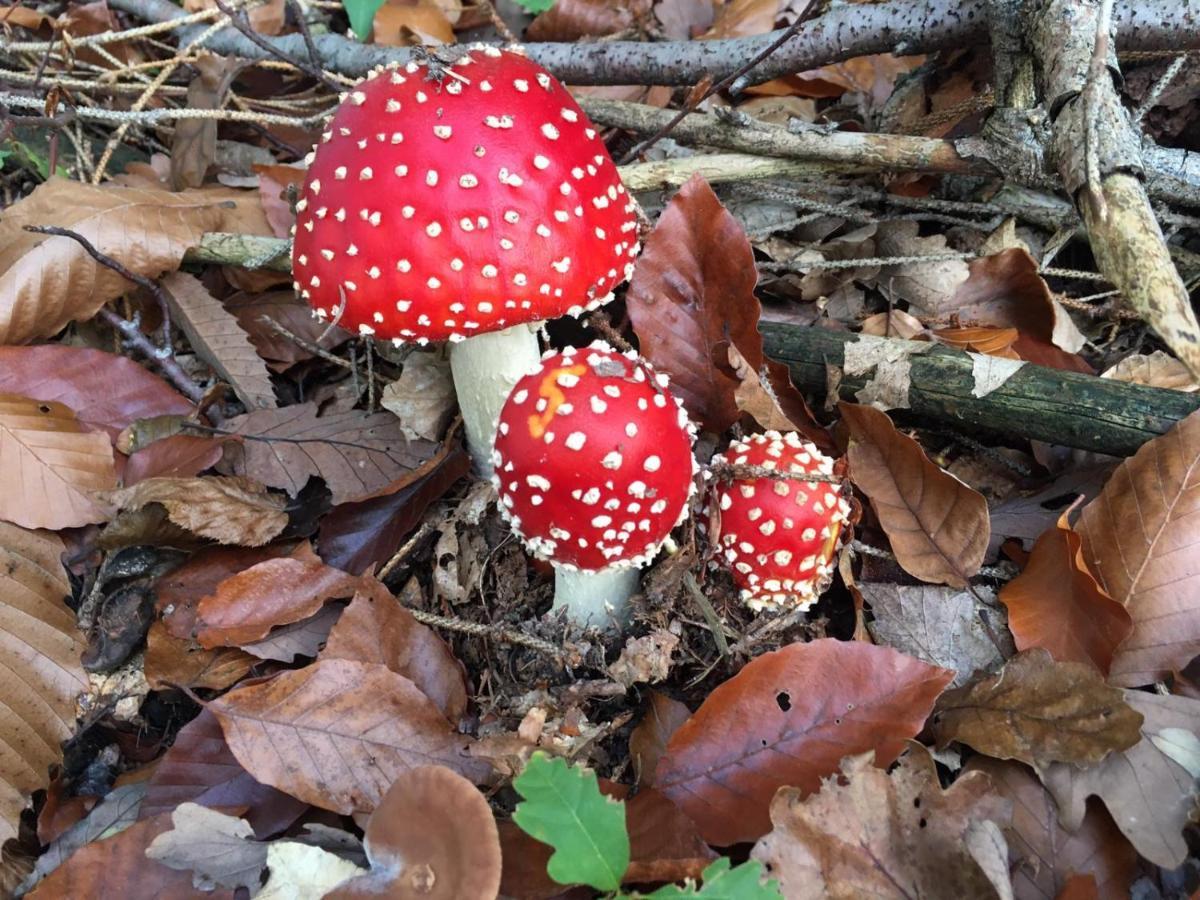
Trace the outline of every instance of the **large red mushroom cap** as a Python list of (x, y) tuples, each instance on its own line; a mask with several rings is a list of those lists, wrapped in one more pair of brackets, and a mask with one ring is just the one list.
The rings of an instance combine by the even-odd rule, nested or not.
[(561, 566), (586, 570), (648, 565), (672, 529), (686, 517), (696, 469), (692, 448), (695, 432), (680, 401), (667, 392), (667, 377), (632, 353), (621, 355), (600, 341), (582, 350), (571, 348), (545, 356), (539, 368), (516, 383), (501, 413), (493, 457), (495, 482), (503, 511), (531, 554)]
[[(838, 484), (763, 476), (716, 480), (708, 494), (706, 511), (716, 524), (716, 533), (711, 536), (717, 558), (730, 569), (743, 599), (752, 609), (809, 608), (829, 583), (838, 544), (851, 509)], [(713, 459), (714, 467), (724, 464), (798, 475), (833, 475), (833, 461), (793, 433), (765, 432), (735, 443)]]
[(434, 57), (377, 71), (347, 94), (311, 160), (299, 203), (293, 251), (295, 287), (321, 317), (336, 318), (343, 327), (399, 342), (453, 340), (593, 308), (610, 299), (613, 288), (629, 276), (638, 247), (636, 209), (602, 140), (567, 90), (540, 66), (516, 52), (478, 46), (448, 65)]

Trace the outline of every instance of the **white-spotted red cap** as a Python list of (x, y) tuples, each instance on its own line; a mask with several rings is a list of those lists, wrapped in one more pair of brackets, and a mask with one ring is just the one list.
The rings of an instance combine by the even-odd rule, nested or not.
[[(831, 579), (834, 555), (851, 509), (837, 484), (759, 477), (729, 480), (717, 479), (709, 490), (706, 513), (717, 517), (719, 523), (714, 554), (729, 568), (745, 602), (754, 610), (790, 607), (805, 609), (812, 605)], [(832, 475), (833, 461), (794, 433), (767, 432), (734, 443), (712, 463), (753, 467), (785, 473)]]
[(299, 202), (292, 261), (296, 289), (321, 318), (335, 318), (349, 330), (402, 342), (456, 340), (518, 324), (584, 312), (610, 300), (612, 289), (629, 277), (638, 248), (636, 209), (599, 134), (564, 87), (536, 63), (515, 52), (478, 46), (449, 65), (417, 61), (377, 71), (347, 94), (313, 155)]
[(619, 354), (600, 341), (585, 349), (568, 348), (545, 357), (538, 369), (516, 383), (501, 412), (493, 456), (495, 484), (504, 514), (532, 554), (562, 566), (587, 570), (648, 565), (673, 528), (685, 518), (697, 468), (692, 450), (695, 432), (680, 401), (667, 391), (667, 379), (634, 354)]

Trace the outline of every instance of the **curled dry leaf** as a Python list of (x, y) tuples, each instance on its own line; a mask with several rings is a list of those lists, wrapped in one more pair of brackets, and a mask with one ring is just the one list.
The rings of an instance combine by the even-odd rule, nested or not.
[(238, 648), (224, 647), (211, 650), (203, 649), (190, 640), (174, 637), (162, 620), (154, 620), (147, 633), (143, 664), (146, 679), (152, 690), (165, 690), (177, 687), (223, 691), (240, 681), (258, 661), (255, 657)]
[(358, 591), (331, 631), (321, 659), (344, 659), (382, 665), (412, 681), (451, 722), (457, 722), (466, 712), (469, 698), (463, 666), (454, 656), (450, 648), (433, 630), (418, 622), (382, 584), (370, 576), (361, 579)]
[(1007, 833), (1013, 863), (1012, 872), (1014, 893), (1017, 900), (1055, 900), (1073, 875), (1084, 874), (1094, 876), (1100, 900), (1127, 900), (1136, 868), (1137, 853), (1125, 839), (1102, 806), (1095, 804), (1088, 807), (1079, 829), (1070, 832), (1059, 823), (1057, 807), (1052, 797), (1027, 768), (1018, 763), (974, 756), (965, 769), (967, 773), (979, 771), (989, 776), (995, 793), (1013, 802), (1013, 817)]
[(1127, 750), (1139, 742), (1142, 717), (1126, 703), (1120, 690), (1107, 685), (1091, 663), (1056, 662), (1045, 649), (1037, 648), (1021, 652), (1008, 661), (999, 674), (978, 679), (965, 687), (953, 689), (940, 696), (934, 715), (934, 728), (940, 748), (956, 740), (997, 759), (1016, 759), (1041, 768), (1055, 761), (1084, 766), (1098, 763), (1111, 753)]
[(47, 786), (49, 766), (61, 762), (60, 744), (73, 733), (76, 694), (87, 690), (87, 678), (78, 661), (83, 644), (75, 628), (75, 617), (63, 602), (72, 590), (60, 558), (66, 547), (58, 537), (46, 532), (28, 531), (0, 521), (0, 631), (6, 636), (0, 651), (0, 663), (5, 671), (4, 705), (0, 706), (0, 742), (9, 749), (0, 759), (0, 843), (17, 836), (20, 815), (33, 791)]
[(296, 496), (311, 477), (321, 477), (332, 491), (334, 504), (363, 499), (381, 491), (396, 479), (417, 469), (437, 453), (438, 445), (427, 441), (410, 441), (404, 434), (400, 421), (390, 412), (369, 414), (355, 409), (319, 417), (317, 403), (303, 403), (276, 410), (261, 410), (229, 420), (224, 427), (247, 438), (242, 443), (227, 448), (225, 465), (232, 474), (247, 476)]
[(220, 231), (229, 214), (217, 196), (205, 191), (172, 192), (167, 190), (87, 185), (55, 177), (7, 209), (0, 226), (0, 344), (14, 344), (54, 335), (71, 321), (90, 319), (104, 304), (132, 288), (128, 281), (94, 261), (75, 240), (60, 236), (49, 236), (23, 231), (25, 225), (53, 225), (71, 229), (89, 240), (100, 252), (119, 261), (135, 273), (153, 278), (178, 268), (185, 252), (207, 231)]
[(102, 522), (107, 518), (95, 495), (116, 485), (113, 450), (107, 435), (86, 430), (69, 408), (60, 403), (37, 400), (13, 394), (0, 395), (0, 518), (28, 528), (58, 529)]
[(1107, 676), (1116, 649), (1129, 635), (1133, 627), (1129, 612), (1099, 586), (1083, 559), (1081, 537), (1070, 527), (1068, 509), (1059, 518), (1058, 523), (1039, 537), (1022, 573), (1002, 588), (999, 597), (1009, 611), (1009, 625), (1019, 650), (1042, 646), (1057, 660), (1091, 663)]
[(487, 778), (491, 767), (468, 756), (472, 738), (459, 734), (431, 701), (408, 679), (382, 665), (328, 658), (302, 669), (285, 672), (268, 681), (238, 688), (209, 704), (220, 721), (228, 744), (240, 764), (254, 777), (310, 803), (344, 814), (373, 810), (388, 787), (401, 772), (423, 765), (443, 764), (479, 782)]
[(995, 888), (975, 861), (966, 843), (972, 823), (987, 822), (1008, 825), (1012, 803), (992, 793), (988, 776), (977, 772), (958, 778), (948, 790), (942, 791), (932, 758), (922, 747), (913, 746), (890, 773), (871, 764), (870, 754), (851, 755), (842, 762), (840, 777), (831, 772), (814, 795), (793, 787), (782, 788), (772, 800), (770, 814), (774, 829), (757, 843), (750, 856), (766, 864), (789, 900), (830, 897), (917, 897), (939, 900), (996, 897)]
[(990, 528), (986, 499), (929, 460), (915, 440), (898, 432), (886, 414), (867, 406), (842, 403), (839, 407), (852, 436), (847, 454), (851, 479), (868, 497), (900, 565), (910, 574), (924, 581), (964, 587), (979, 569), (988, 543)]
[(1176, 730), (1195, 735), (1200, 734), (1200, 701), (1178, 696), (1166, 696), (1129, 690), (1124, 692), (1126, 702), (1144, 718), (1141, 741), (1128, 750), (1112, 754), (1099, 765), (1083, 770), (1065, 763), (1053, 764), (1040, 776), (1056, 800), (1062, 824), (1068, 831), (1077, 831), (1085, 818), (1087, 797), (1094, 795), (1101, 799), (1118, 826), (1143, 858), (1169, 869), (1182, 864), (1189, 851), (1182, 832), (1198, 811), (1195, 775), (1163, 749), (1155, 739)]
[(775, 789), (789, 784), (806, 793), (817, 789), (822, 778), (835, 772), (843, 756), (874, 750), (879, 764), (887, 764), (902, 750), (903, 742), (920, 731), (936, 699), (953, 676), (951, 671), (931, 666), (887, 648), (864, 643), (823, 639), (804, 644), (792, 644), (757, 658), (712, 692), (692, 718), (674, 733), (658, 766), (654, 786), (691, 816), (708, 842), (722, 846), (759, 837), (769, 828), (768, 808)]
[(274, 408), (277, 404), (267, 368), (247, 335), (241, 328), (235, 316), (220, 303), (195, 276), (182, 272), (175, 272), (162, 279), (161, 284), (171, 307), (173, 321), (184, 333), (198, 356), (210, 365), (220, 378), (231, 386), (239, 399), (249, 409)]
[[(969, 274), (968, 264), (965, 260), (946, 259), (935, 261), (916, 261), (881, 267), (874, 281), (880, 288), (908, 301), (914, 308), (913, 312), (933, 316), (945, 315), (945, 308), (961, 285), (967, 281)], [(919, 224), (911, 219), (879, 222), (875, 235), (875, 253), (880, 257), (941, 256), (951, 252), (944, 234), (918, 235)]]
[(626, 687), (639, 683), (655, 683), (667, 679), (671, 668), (672, 655), (680, 643), (680, 638), (667, 629), (657, 628), (642, 637), (630, 637), (617, 660), (608, 667), (609, 676)]
[(1109, 678), (1123, 687), (1149, 684), (1185, 667), (1200, 650), (1200, 411), (1176, 423), (1167, 433), (1148, 442), (1117, 468), (1097, 498), (1084, 508), (1078, 527), (1086, 562), (1105, 591), (1128, 610), (1133, 622), (1133, 631), (1115, 653)]
[(202, 478), (154, 478), (143, 481), (133, 487), (109, 493), (106, 499), (119, 510), (138, 510), (153, 502), (163, 506), (171, 522), (195, 534), (221, 543), (255, 547), (268, 543), (286, 527), (288, 519), (283, 497), (268, 493), (262, 485), (244, 478), (211, 476)]
[(301, 545), (288, 557), (265, 560), (222, 581), (213, 592), (198, 603), (195, 636), (202, 647), (234, 646), (254, 642), (266, 637), (273, 627), (297, 622), (316, 613), (330, 599), (351, 597), (359, 585), (359, 579), (324, 564), (307, 543)]
[(496, 824), (487, 800), (471, 782), (444, 766), (420, 766), (400, 775), (384, 796), (366, 824), (364, 844), (372, 872), (344, 883), (327, 896), (332, 900), (385, 894), (398, 900), (491, 900), (499, 893), (501, 873), (501, 847)]
[(455, 43), (453, 24), (462, 10), (459, 0), (386, 0), (375, 13), (372, 31), (375, 43), (384, 46), (432, 45)]
[(606, 0), (557, 0), (552, 7), (539, 15), (526, 30), (525, 39), (529, 41), (549, 41), (568, 42), (587, 37), (600, 37), (623, 31), (633, 26), (639, 17), (649, 12), (652, 4), (649, 0), (636, 0), (619, 4)]
[(248, 335), (258, 352), (278, 372), (295, 363), (313, 358), (312, 353), (292, 340), (282, 335), (267, 323), (268, 319), (305, 341), (330, 351), (350, 339), (351, 335), (343, 329), (322, 322), (314, 317), (308, 304), (297, 297), (292, 290), (253, 295), (239, 294), (225, 300), (224, 306), (237, 317), (239, 325)]

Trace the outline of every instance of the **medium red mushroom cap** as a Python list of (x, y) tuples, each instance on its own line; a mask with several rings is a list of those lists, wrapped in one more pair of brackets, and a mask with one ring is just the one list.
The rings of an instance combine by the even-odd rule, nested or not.
[(696, 470), (692, 447), (695, 432), (680, 401), (667, 392), (667, 378), (632, 353), (622, 355), (599, 341), (586, 349), (569, 348), (546, 356), (537, 370), (518, 381), (501, 411), (493, 458), (495, 483), (503, 512), (533, 555), (565, 567), (587, 570), (648, 565), (672, 529), (685, 518)]
[[(851, 509), (838, 484), (758, 477), (717, 480), (710, 489), (706, 512), (716, 523), (716, 533), (711, 536), (717, 558), (729, 568), (745, 602), (755, 610), (793, 607), (804, 609), (812, 605), (831, 579), (834, 554)], [(794, 433), (767, 432), (732, 443), (725, 453), (715, 456), (712, 463), (759, 468), (783, 473), (833, 475), (833, 461)]]
[(480, 46), (447, 65), (433, 58), (377, 71), (347, 94), (313, 155), (299, 202), (293, 252), (295, 287), (322, 318), (336, 318), (344, 328), (401, 342), (453, 340), (593, 308), (609, 299), (613, 288), (629, 276), (638, 247), (635, 207), (600, 136), (566, 89), (540, 66), (518, 53)]

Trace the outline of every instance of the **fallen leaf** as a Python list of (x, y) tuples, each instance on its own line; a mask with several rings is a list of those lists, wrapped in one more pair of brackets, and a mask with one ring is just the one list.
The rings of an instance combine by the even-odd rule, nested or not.
[(223, 446), (227, 439), (222, 436), (206, 437), (186, 435), (175, 435), (154, 442), (133, 453), (126, 462), (122, 482), (127, 487), (146, 479), (156, 477), (189, 478), (214, 467), (223, 457)]
[[(1002, 665), (1007, 654), (1015, 651), (1007, 634), (1003, 614), (982, 603), (970, 591), (940, 586), (858, 582), (857, 586), (871, 609), (873, 620), (867, 626), (874, 640), (930, 664), (953, 670), (956, 674), (950, 686), (958, 687), (967, 683), (976, 671), (993, 672)], [(990, 592), (986, 587), (973, 589), (986, 597)]]
[[(170, 162), (171, 187), (176, 191), (200, 187), (216, 158), (219, 120), (212, 118), (193, 118), (176, 122), (171, 143)], [(235, 58), (228, 58), (200, 50), (191, 66), (194, 74), (187, 87), (186, 106), (193, 109), (217, 110), (222, 107), (233, 79), (245, 64)]]
[(974, 353), (969, 354), (972, 361), (972, 374), (973, 380), (971, 396), (982, 399), (1001, 387), (1025, 365), (1024, 361)]
[(17, 837), (19, 820), (32, 791), (47, 787), (49, 766), (62, 762), (60, 746), (74, 731), (76, 695), (87, 690), (87, 678), (78, 661), (83, 644), (76, 629), (75, 616), (64, 604), (72, 589), (60, 558), (66, 549), (59, 537), (44, 531), (28, 531), (0, 521), (0, 631), (5, 637), (0, 655), (6, 681), (4, 705), (0, 705), (0, 740), (9, 749), (0, 760), (0, 843)]
[(1110, 465), (1100, 464), (1067, 469), (1058, 477), (1045, 481), (1030, 493), (1012, 496), (991, 509), (992, 534), (988, 553), (992, 555), (1006, 538), (1015, 537), (1031, 544), (1048, 529), (1054, 527), (1062, 512), (1080, 495), (1089, 499), (1097, 496), (1112, 469)]
[(712, 26), (715, 14), (715, 4), (710, 0), (660, 0), (654, 4), (654, 14), (661, 25), (665, 36), (672, 40), (689, 40), (702, 34)]
[(987, 326), (960, 326), (936, 329), (932, 333), (938, 341), (956, 349), (1012, 359), (1019, 358), (1010, 349), (1019, 336), (1019, 331), (1015, 328), (999, 328)]
[(641, 720), (631, 733), (629, 740), (629, 749), (639, 787), (652, 787), (655, 783), (659, 761), (666, 751), (668, 743), (673, 735), (690, 717), (691, 713), (687, 706), (659, 691), (651, 690), (649, 694), (649, 699)]
[(344, 884), (327, 896), (334, 900), (386, 893), (390, 896), (426, 896), (433, 900), (468, 900), (498, 896), (501, 876), (501, 847), (496, 824), (488, 802), (471, 782), (444, 766), (421, 766), (402, 773), (386, 792), (365, 827), (364, 844), (372, 871)]
[(265, 637), (257, 641), (242, 644), (240, 648), (259, 659), (270, 659), (292, 664), (298, 655), (315, 659), (324, 645), (332, 628), (347, 605), (341, 602), (327, 602), (313, 614), (296, 622), (273, 627)]
[(384, 666), (330, 658), (298, 670), (287, 671), (266, 682), (238, 688), (209, 704), (221, 723), (231, 751), (250, 775), (312, 804), (344, 814), (373, 810), (386, 790), (400, 773), (420, 765), (443, 764), (477, 781), (486, 780), (491, 767), (467, 755), (473, 739), (457, 733), (439, 710), (411, 681)]
[[(875, 286), (909, 302), (914, 314), (934, 317), (945, 314), (945, 308), (961, 285), (967, 281), (970, 272), (967, 262), (961, 259), (932, 261), (915, 261), (880, 267), (874, 282)], [(938, 233), (919, 237), (919, 223), (912, 220), (893, 220), (879, 223), (875, 235), (875, 250), (878, 257), (906, 257), (943, 256), (951, 252), (944, 234)]]
[[(288, 197), (289, 190), (294, 186), (298, 194), (306, 174), (306, 169), (288, 165), (253, 165), (253, 171), (259, 176), (259, 193), (265, 215), (275, 236), (281, 238), (288, 238), (295, 223), (296, 216)], [(320, 328), (326, 327), (325, 323), (321, 323)], [(310, 308), (304, 304), (306, 311)]]
[(864, 374), (871, 371), (875, 373), (867, 384), (855, 394), (856, 399), (861, 403), (882, 411), (895, 408), (906, 409), (911, 407), (909, 396), (911, 385), (911, 356), (924, 353), (933, 348), (931, 343), (889, 340), (860, 334), (857, 339), (846, 343), (844, 347), (843, 368), (846, 374), (853, 376)]
[(89, 240), (98, 251), (117, 260), (135, 273), (153, 278), (178, 268), (185, 252), (196, 243), (204, 232), (220, 230), (229, 215), (217, 197), (203, 191), (173, 191), (83, 184), (55, 177), (6, 209), (0, 230), (0, 344), (16, 344), (54, 335), (71, 321), (90, 319), (106, 303), (131, 289), (130, 282), (94, 261), (75, 240), (62, 236), (49, 236), (23, 231), (25, 225), (53, 225), (70, 229)]
[(447, 0), (387, 0), (375, 12), (372, 34), (376, 44), (383, 46), (396, 46), (450, 44), (455, 40), (452, 22), (447, 15)]
[(1070, 527), (1068, 510), (1063, 512), (1056, 524), (1039, 537), (1022, 574), (1002, 587), (999, 598), (1009, 610), (1009, 625), (1019, 650), (1042, 646), (1057, 660), (1091, 663), (1107, 676), (1116, 650), (1129, 635), (1133, 627), (1129, 612), (1099, 586), (1083, 559), (1081, 537)]
[(1008, 869), (1009, 852), (1006, 840), (1000, 826), (990, 819), (970, 820), (965, 834), (964, 845), (970, 856), (978, 865), (993, 888), (999, 900), (1014, 900), (1011, 879)]
[(172, 636), (181, 639), (191, 639), (195, 626), (196, 608), (200, 600), (214, 592), (219, 584), (227, 578), (264, 560), (286, 555), (290, 550), (290, 546), (274, 546), (259, 548), (221, 547), (208, 547), (194, 554), (179, 567), (155, 581), (156, 605), (162, 616), (162, 622)]
[(1129, 749), (1139, 742), (1142, 717), (1125, 702), (1119, 689), (1109, 686), (1091, 663), (1056, 662), (1045, 649), (1036, 648), (1021, 652), (1008, 661), (998, 674), (979, 678), (965, 687), (948, 690), (938, 700), (934, 715), (934, 730), (940, 749), (956, 741), (997, 759), (1016, 759), (1041, 768), (1057, 761), (1082, 766), (1099, 764), (1107, 755)]
[(1156, 350), (1149, 354), (1134, 354), (1124, 357), (1118, 363), (1102, 373), (1100, 377), (1124, 382), (1187, 392), (1195, 392), (1200, 390), (1200, 386), (1183, 363), (1161, 350)]
[[(268, 1), (247, 11), (248, 20), (252, 29), (260, 34), (270, 36), (278, 35), (283, 27), (285, 16), (285, 0), (266, 0)], [(184, 0), (183, 7), (189, 13), (215, 8), (217, 4), (212, 0)]]
[(312, 476), (321, 477), (333, 493), (333, 504), (365, 499), (429, 461), (439, 447), (428, 441), (410, 441), (404, 436), (400, 421), (390, 411), (370, 414), (354, 409), (318, 417), (317, 403), (303, 403), (276, 410), (261, 410), (230, 419), (223, 427), (246, 438), (241, 444), (227, 448), (225, 466), (233, 474), (247, 476), (296, 496)]
[(161, 284), (171, 308), (173, 322), (182, 330), (199, 357), (209, 364), (221, 379), (231, 385), (238, 398), (250, 410), (275, 407), (277, 403), (267, 368), (237, 321), (195, 276), (182, 272), (174, 272), (162, 279)]
[(587, 37), (600, 37), (624, 31), (634, 26), (638, 19), (650, 11), (652, 4), (649, 0), (634, 0), (624, 3), (614, 3), (609, 0), (557, 0), (552, 7), (539, 15), (526, 29), (525, 36), (526, 41), (572, 42)]
[(399, 420), (401, 430), (409, 440), (424, 439), (430, 441), (439, 440), (457, 405), (456, 395), (449, 363), (440, 353), (416, 351), (407, 356), (399, 379), (384, 388), (380, 401), (382, 407), (395, 415)]
[(638, 683), (655, 683), (665, 680), (669, 675), (672, 663), (671, 657), (680, 643), (680, 638), (666, 629), (656, 628), (645, 636), (628, 639), (617, 660), (608, 667), (608, 675), (627, 688)]
[(449, 646), (431, 629), (417, 622), (384, 585), (370, 577), (364, 577), (357, 592), (331, 632), (320, 659), (345, 659), (381, 665), (407, 678), (433, 702), (449, 721), (456, 722), (466, 713), (469, 698), (463, 666), (454, 656)]
[(932, 757), (921, 747), (913, 746), (890, 773), (871, 764), (870, 754), (851, 755), (842, 762), (840, 775), (831, 772), (815, 794), (793, 787), (781, 788), (772, 801), (770, 813), (774, 829), (756, 844), (750, 856), (765, 863), (789, 900), (829, 897), (920, 897), (929, 900), (996, 897), (995, 890), (966, 847), (969, 826), (984, 820), (1007, 826), (1012, 804), (991, 792), (990, 780), (980, 772), (961, 776), (945, 792), (941, 789)]
[(285, 369), (296, 363), (313, 358), (313, 354), (302, 346), (273, 329), (264, 319), (269, 319), (304, 341), (329, 352), (351, 339), (351, 335), (342, 328), (323, 323), (312, 315), (311, 307), (289, 290), (255, 294), (238, 294), (224, 301), (225, 308), (235, 315), (242, 330), (246, 332), (259, 354), (277, 371)]
[(108, 435), (86, 430), (69, 408), (58, 402), (41, 401), (13, 394), (0, 394), (0, 512), (0, 518), (24, 527), (58, 529), (105, 521), (107, 516), (95, 497), (96, 493), (116, 487), (113, 450)]
[(255, 900), (320, 900), (344, 882), (361, 874), (365, 871), (354, 863), (320, 847), (293, 841), (273, 841), (267, 847), (266, 863), (270, 874), (267, 884), (254, 895)]
[(206, 649), (222, 646), (234, 646), (258, 641), (266, 637), (273, 627), (297, 622), (316, 613), (329, 599), (352, 597), (359, 586), (359, 579), (324, 564), (306, 542), (287, 557), (265, 560), (222, 581), (213, 592), (198, 603), (194, 638)]
[(747, 37), (763, 34), (772, 30), (780, 4), (778, 0), (731, 0), (718, 6), (714, 22), (710, 30), (698, 39), (721, 39)]
[(1104, 808), (1095, 804), (1088, 807), (1079, 828), (1072, 832), (1062, 827), (1054, 800), (1027, 768), (1020, 764), (975, 755), (965, 768), (966, 773), (981, 771), (989, 777), (994, 791), (1013, 803), (1013, 816), (1008, 830), (1014, 892), (1017, 900), (1055, 900), (1073, 875), (1084, 874), (1095, 876), (1099, 896), (1105, 900), (1127, 900), (1136, 870), (1137, 853), (1121, 834)]
[(211, 476), (202, 478), (153, 478), (145, 480), (130, 488), (109, 493), (106, 498), (120, 510), (138, 510), (154, 502), (164, 507), (171, 522), (197, 535), (225, 544), (235, 544), (253, 547), (268, 543), (286, 527), (288, 519), (283, 498), (269, 493), (259, 484), (244, 478)]
[[(703, 840), (691, 819), (660, 791), (643, 787), (636, 795), (625, 803), (626, 822), (630, 843), (630, 868), (626, 871), (624, 881), (628, 883), (639, 881), (639, 872), (650, 874), (655, 866), (663, 866), (669, 875), (677, 867), (700, 861), (700, 867), (718, 856)], [(681, 880), (669, 877), (662, 880)]]
[(193, 873), (192, 883), (198, 890), (209, 891), (215, 887), (257, 889), (260, 885), (267, 858), (267, 846), (253, 839), (253, 830), (245, 820), (190, 802), (179, 805), (171, 814), (172, 828), (159, 834), (145, 850), (146, 857), (176, 870)]
[(1111, 755), (1099, 765), (1083, 770), (1065, 763), (1054, 764), (1040, 777), (1057, 802), (1061, 824), (1069, 831), (1078, 831), (1086, 812), (1086, 799), (1094, 794), (1102, 800), (1118, 826), (1140, 854), (1152, 863), (1170, 869), (1181, 865), (1189, 852), (1182, 832), (1198, 809), (1195, 778), (1182, 766), (1156, 746), (1153, 738), (1168, 729), (1181, 729), (1194, 735), (1200, 733), (1200, 700), (1126, 690), (1125, 701), (1144, 718), (1141, 741), (1128, 750)]
[(758, 374), (746, 361), (735, 346), (730, 345), (728, 349), (729, 363), (740, 382), (734, 394), (734, 400), (738, 410), (751, 416), (762, 429), (786, 432), (797, 430), (781, 407), (768, 380), (765, 384)]
[(867, 495), (901, 567), (922, 581), (965, 587), (981, 566), (990, 531), (986, 499), (929, 460), (917, 442), (899, 432), (886, 414), (867, 406), (842, 403), (838, 406), (852, 436), (847, 454), (852, 482)]
[(1164, 679), (1171, 671), (1184, 668), (1200, 649), (1200, 514), (1200, 412), (1194, 412), (1171, 428), (1167, 433), (1148, 442), (1116, 469), (1097, 498), (1084, 507), (1077, 529), (1083, 543), (1083, 557), (1105, 591), (1128, 610), (1133, 622), (1133, 632), (1115, 651), (1109, 679), (1122, 686), (1137, 686)]
[(146, 646), (143, 658), (144, 675), (152, 690), (164, 690), (177, 687), (185, 687), (190, 689), (225, 690), (241, 680), (257, 662), (256, 658), (240, 649), (232, 647), (223, 647), (211, 650), (203, 649), (190, 640), (178, 638), (172, 635), (162, 620), (152, 623), (146, 636)]
[(153, 818), (189, 802), (208, 807), (235, 809), (249, 822), (258, 838), (265, 839), (285, 830), (308, 809), (308, 804), (281, 791), (258, 782), (242, 768), (228, 748), (218, 720), (210, 710), (205, 709), (180, 730), (173, 744), (157, 763), (147, 783), (147, 789), (139, 813), (141, 819)]
[(656, 773), (655, 786), (694, 820), (707, 842), (721, 846), (757, 838), (768, 829), (768, 806), (776, 788), (790, 784), (807, 793), (817, 789), (822, 778), (837, 771), (841, 757), (874, 749), (878, 763), (885, 766), (902, 750), (903, 741), (919, 732), (936, 699), (954, 674), (885, 648), (863, 643), (823, 639), (804, 644), (792, 644), (754, 659), (735, 676), (716, 688), (691, 718), (673, 734)]

